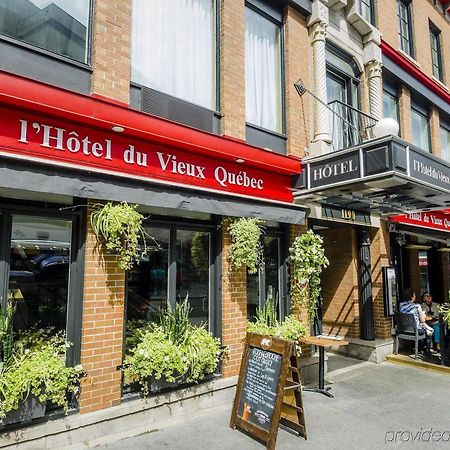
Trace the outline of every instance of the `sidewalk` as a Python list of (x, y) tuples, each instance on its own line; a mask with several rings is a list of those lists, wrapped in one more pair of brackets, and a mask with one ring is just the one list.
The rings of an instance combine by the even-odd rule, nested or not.
[[(304, 400), (308, 438), (307, 442), (280, 429), (278, 434), (277, 449), (350, 449), (367, 450), (397, 448), (435, 448), (450, 449), (450, 376), (389, 363), (377, 364), (359, 364), (335, 371), (328, 378), (334, 380), (331, 391), (336, 398), (332, 399), (316, 393), (304, 392)], [(151, 430), (146, 434), (95, 448), (114, 450), (130, 449), (137, 450), (151, 449), (160, 450), (263, 450), (265, 447), (239, 431), (230, 429), (228, 425), (232, 408), (228, 406), (206, 411), (180, 423), (173, 423), (165, 429)], [(441, 432), (441, 438), (436, 434), (432, 432)]]

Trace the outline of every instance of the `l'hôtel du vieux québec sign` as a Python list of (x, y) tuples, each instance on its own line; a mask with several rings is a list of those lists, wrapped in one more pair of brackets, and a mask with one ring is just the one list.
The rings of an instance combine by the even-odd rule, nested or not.
[(195, 152), (167, 146), (143, 140), (108, 133), (91, 128), (86, 129), (82, 127), (54, 120), (49, 120), (23, 113), (0, 108), (0, 123), (1, 153), (20, 156), (53, 164), (115, 174), (120, 174), (133, 178), (217, 191), (223, 191), (228, 193), (287, 202), (292, 202), (291, 180), (288, 175), (266, 171), (256, 167), (248, 167), (244, 164), (212, 158)]

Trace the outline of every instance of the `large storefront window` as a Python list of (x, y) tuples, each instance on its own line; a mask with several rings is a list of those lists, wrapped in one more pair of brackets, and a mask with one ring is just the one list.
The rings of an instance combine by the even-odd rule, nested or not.
[(18, 215), (12, 215), (12, 221), (10, 251), (10, 261), (8, 289), (8, 300), (14, 303), (17, 309), (14, 318), (14, 326), (16, 330), (28, 330), (34, 327), (41, 328), (51, 327), (58, 331), (66, 329), (70, 255), (71, 243), (71, 221), (59, 219)]
[(212, 110), (216, 109), (216, 88), (215, 84), (216, 72), (216, 32), (215, 28), (216, 16), (215, 0), (173, 0), (169, 1), (153, 0), (133, 0), (132, 11), (132, 43), (131, 78), (133, 82), (190, 102)]
[(11, 0), (0, 0), (0, 33), (6, 36), (80, 62), (87, 63), (89, 25), (90, 5), (90, 0), (29, 0), (25, 1)]
[(205, 324), (212, 332), (214, 327), (211, 318), (211, 293), (213, 289), (213, 284), (212, 243), (213, 235), (212, 231), (193, 226), (184, 227), (171, 224), (159, 224), (155, 226), (148, 226), (146, 230), (149, 236), (147, 243), (149, 250), (147, 255), (127, 273), (127, 307), (126, 311), (128, 346), (131, 342), (134, 331), (148, 323), (157, 321), (160, 309), (168, 303), (174, 308), (176, 302), (180, 302), (187, 298), (192, 310), (190, 315), (192, 323), (196, 325)]
[(181, 301), (187, 298), (192, 309), (191, 317), (194, 324), (199, 325), (203, 323), (207, 323), (209, 318), (209, 289), (210, 255), (210, 233), (206, 232), (186, 230), (177, 230), (177, 275), (176, 279), (177, 291), (177, 301)]
[(250, 321), (256, 316), (256, 309), (262, 307), (267, 300), (271, 299), (275, 301), (277, 305), (278, 317), (284, 316), (287, 310), (285, 286), (286, 282), (286, 273), (284, 269), (284, 253), (282, 250), (282, 236), (268, 235), (263, 236), (263, 263), (257, 274), (247, 274), (247, 316)]

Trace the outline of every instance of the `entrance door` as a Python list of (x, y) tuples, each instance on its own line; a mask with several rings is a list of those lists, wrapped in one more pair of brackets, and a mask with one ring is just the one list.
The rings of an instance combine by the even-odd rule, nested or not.
[(345, 147), (345, 142), (346, 124), (342, 121), (341, 117), (345, 118), (346, 112), (344, 105), (347, 103), (347, 93), (346, 80), (328, 71), (327, 74), (327, 100), (330, 107), (334, 113), (330, 112), (329, 115), (330, 131), (334, 150), (338, 150)]

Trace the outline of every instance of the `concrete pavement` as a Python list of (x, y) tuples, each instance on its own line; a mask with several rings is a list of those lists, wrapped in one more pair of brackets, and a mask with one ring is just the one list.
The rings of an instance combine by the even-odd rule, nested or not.
[[(450, 449), (450, 376), (423, 370), (386, 363), (377, 365), (365, 363), (332, 372), (328, 378), (334, 381), (331, 391), (336, 398), (332, 399), (316, 393), (304, 392), (304, 399), (308, 437), (307, 441), (279, 429), (276, 449), (371, 449), (410, 448), (419, 449), (423, 448)], [(265, 447), (239, 431), (230, 429), (228, 425), (231, 410), (230, 406), (206, 410), (183, 422), (172, 423), (164, 429), (152, 430), (143, 435), (95, 448), (113, 450), (131, 449), (180, 450), (261, 450)]]

